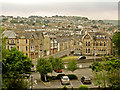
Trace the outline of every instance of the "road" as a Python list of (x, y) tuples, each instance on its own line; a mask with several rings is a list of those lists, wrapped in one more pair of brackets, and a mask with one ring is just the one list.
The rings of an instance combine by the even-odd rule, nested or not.
[(62, 57), (70, 54), (72, 50), (68, 49), (67, 50), (61, 51), (51, 55), (47, 56), (44, 57), (47, 59), (51, 56), (55, 57), (54, 58), (58, 57)]

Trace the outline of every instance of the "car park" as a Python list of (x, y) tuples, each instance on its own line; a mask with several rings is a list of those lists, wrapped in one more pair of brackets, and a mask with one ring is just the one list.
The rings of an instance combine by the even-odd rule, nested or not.
[(78, 59), (78, 60), (85, 59), (87, 58), (84, 56), (80, 56)]
[(62, 76), (61, 81), (62, 85), (69, 85), (70, 84), (70, 80), (68, 76)]
[(83, 84), (91, 84), (91, 81), (92, 79), (88, 77), (84, 76), (82, 76), (81, 81)]

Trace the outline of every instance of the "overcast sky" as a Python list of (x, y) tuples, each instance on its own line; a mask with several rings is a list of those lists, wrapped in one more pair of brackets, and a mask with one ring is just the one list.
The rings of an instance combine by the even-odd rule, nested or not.
[(102, 1), (96, 0), (84, 0), (84, 2), (81, 1), (83, 0), (3, 0), (1, 1), (0, 2), (0, 11), (1, 15), (6, 15), (19, 16), (23, 16), (27, 17), (31, 15), (46, 16), (58, 15), (73, 16), (84, 16), (89, 18), (90, 19), (102, 19), (117, 20), (118, 18), (118, 1), (120, 0), (100, 0)]

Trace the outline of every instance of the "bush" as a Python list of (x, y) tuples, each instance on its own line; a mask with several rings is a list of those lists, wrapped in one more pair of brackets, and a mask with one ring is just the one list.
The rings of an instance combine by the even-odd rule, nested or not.
[(88, 86), (84, 85), (80, 85), (78, 89), (79, 90), (89, 90)]
[(73, 74), (68, 74), (70, 75), (66, 75), (68, 76), (70, 80), (78, 79), (78, 77), (77, 76)]
[(64, 86), (64, 88), (63, 86), (61, 90), (69, 90), (68, 87)]
[(57, 76), (52, 76), (52, 80), (56, 80), (57, 78)]
[(57, 77), (57, 79), (61, 79), (62, 76), (65, 76), (65, 74), (58, 74)]

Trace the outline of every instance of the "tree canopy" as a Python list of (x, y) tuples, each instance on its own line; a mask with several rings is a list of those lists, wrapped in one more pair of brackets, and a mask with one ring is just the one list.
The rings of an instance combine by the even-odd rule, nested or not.
[(44, 81), (45, 80), (46, 82), (46, 77), (47, 73), (51, 73), (53, 70), (52, 65), (49, 61), (44, 59), (45, 58), (42, 58), (38, 59), (36, 68), (39, 73), (40, 73), (42, 81), (43, 80)]
[(52, 55), (51, 58), (50, 56), (48, 61), (50, 61), (52, 65), (53, 69), (63, 69), (64, 67), (64, 65), (61, 58), (56, 58), (54, 59)]
[(117, 49), (117, 54), (120, 55), (120, 32), (115, 32), (113, 36), (112, 40), (116, 49)]
[(94, 76), (95, 84), (99, 86), (100, 88), (100, 86), (105, 87), (106, 87), (106, 85), (110, 87), (111, 89), (115, 89), (116, 90), (120, 89), (120, 72), (119, 74), (120, 70), (120, 60), (117, 59), (113, 57), (114, 58), (108, 59), (110, 60), (105, 60), (101, 63), (99, 62), (95, 62), (91, 65), (91, 69), (92, 69), (95, 75)]
[(76, 70), (78, 67), (77, 66), (77, 62), (74, 60), (72, 60), (68, 62), (68, 70), (72, 71), (72, 72)]
[(40, 58), (37, 62), (37, 67), (36, 67), (38, 72), (41, 74), (46, 75), (48, 73), (52, 72), (52, 64), (48, 61), (43, 58)]
[(2, 73), (9, 76), (10, 75), (16, 76), (16, 75), (24, 73), (27, 73), (31, 71), (31, 67), (33, 66), (32, 60), (31, 60), (26, 56), (24, 56), (24, 53), (19, 51), (15, 48), (13, 48), (10, 50), (9, 51), (5, 58), (3, 58), (2, 67)]

